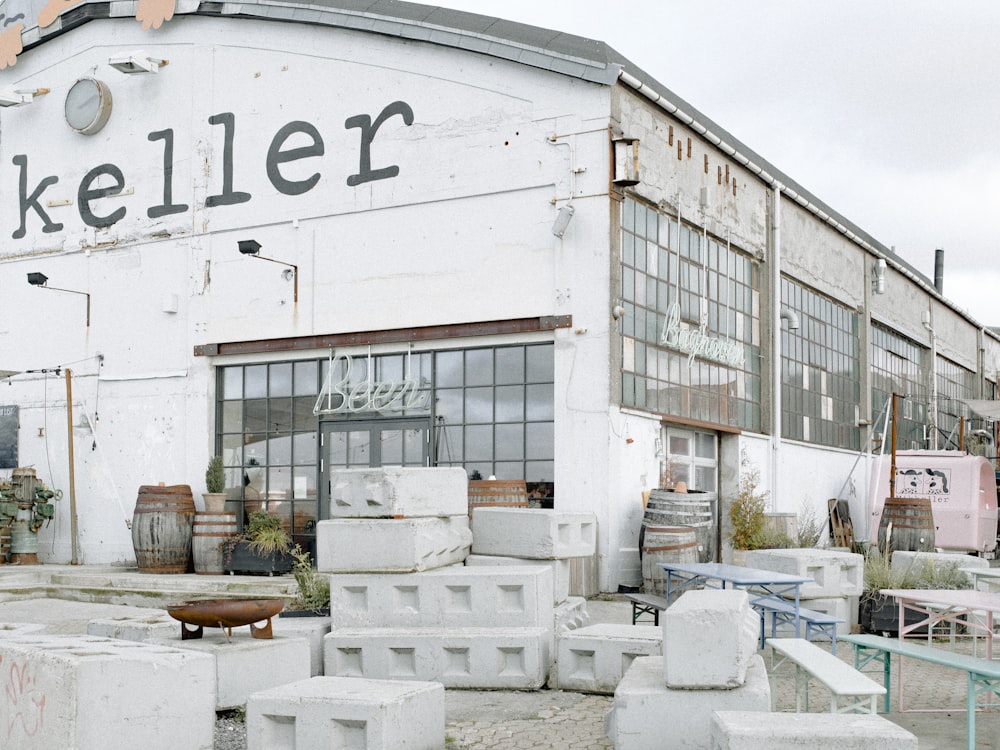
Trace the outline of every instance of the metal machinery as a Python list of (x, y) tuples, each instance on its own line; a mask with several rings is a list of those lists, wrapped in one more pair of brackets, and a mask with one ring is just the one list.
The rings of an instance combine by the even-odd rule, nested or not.
[[(51, 490), (37, 478), (34, 468), (15, 468), (9, 481), (0, 481), (0, 537), (9, 535), (10, 563), (37, 564), (38, 531), (54, 518), (54, 504), (50, 501), (62, 499), (61, 490)], [(0, 545), (0, 563), (5, 562), (5, 551)]]

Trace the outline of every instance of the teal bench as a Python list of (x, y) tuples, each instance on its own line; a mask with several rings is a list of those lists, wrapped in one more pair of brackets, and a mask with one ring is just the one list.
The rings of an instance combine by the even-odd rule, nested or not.
[(883, 671), (883, 683), (886, 689), (883, 712), (888, 713), (890, 709), (891, 677), (891, 655), (903, 656), (967, 672), (967, 732), (968, 750), (975, 750), (975, 718), (978, 695), (989, 693), (1000, 697), (1000, 662), (985, 658), (956, 653), (926, 645), (921, 645), (896, 638), (864, 634), (841, 636), (841, 640), (854, 645), (855, 667), (860, 670), (871, 662), (881, 663)]
[(627, 593), (624, 597), (632, 603), (632, 625), (636, 624), (640, 617), (645, 614), (651, 614), (653, 617), (653, 625), (659, 625), (659, 612), (663, 611), (668, 607), (667, 598), (653, 595), (637, 593)]
[[(776, 637), (778, 624), (794, 624), (796, 611), (793, 603), (779, 597), (764, 597), (752, 600), (751, 604), (761, 615), (760, 636), (760, 647), (764, 648), (766, 619), (770, 614), (771, 622), (771, 638)], [(799, 607), (798, 612), (800, 629), (804, 627), (804, 639), (811, 642), (815, 636), (827, 637), (831, 643), (831, 653), (836, 653), (837, 637), (837, 625), (844, 623), (843, 619), (830, 614)]]

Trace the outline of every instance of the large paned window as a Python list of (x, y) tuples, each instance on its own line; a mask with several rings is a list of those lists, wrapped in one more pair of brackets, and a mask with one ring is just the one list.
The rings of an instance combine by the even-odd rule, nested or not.
[[(282, 517), (293, 534), (310, 534), (318, 518), (319, 438), (321, 422), (373, 422), (381, 419), (424, 418), (431, 429), (430, 465), (458, 466), (500, 479), (524, 479), (544, 497), (553, 497), (554, 459), (554, 349), (551, 343), (413, 353), (334, 358), (334, 396), (321, 402), (328, 413), (317, 416), (312, 412), (324, 383), (328, 383), (329, 359), (218, 367), (216, 445), (226, 467), (228, 500), (246, 503), (246, 511), (265, 509)], [(408, 401), (388, 414), (365, 408), (385, 402), (385, 387), (366, 397), (365, 383), (397, 383), (416, 381), (429, 397)], [(383, 464), (412, 465), (405, 444), (394, 450), (381, 449)]]
[(469, 472), (478, 471), (483, 478), (494, 476), (498, 479), (525, 479), (529, 484), (550, 489), (554, 474), (554, 366), (552, 345), (444, 351), (435, 353), (435, 405), (437, 466), (464, 466)]
[(878, 324), (873, 324), (871, 333), (872, 339), (872, 414), (879, 415), (895, 393), (906, 397), (897, 399), (896, 431), (897, 437), (896, 449), (905, 450), (924, 447), (929, 401), (926, 366), (929, 351), (910, 339)]
[(860, 402), (859, 317), (856, 312), (788, 279), (781, 279), (781, 303), (797, 314), (801, 326), (796, 330), (783, 327), (781, 332), (782, 400), (782, 437), (848, 449), (860, 449), (860, 435), (857, 426), (857, 413)]
[(629, 198), (622, 204), (621, 298), (624, 311), (622, 318), (622, 404), (657, 413), (757, 431), (761, 430), (760, 285), (759, 262), (742, 251)]
[(963, 400), (975, 398), (977, 379), (976, 374), (945, 358), (938, 356), (935, 364), (937, 391), (937, 413), (938, 447), (944, 449), (958, 449), (960, 441), (960, 419), (964, 417), (966, 421), (966, 431), (975, 423), (983, 420), (973, 420), (973, 414), (965, 404)]

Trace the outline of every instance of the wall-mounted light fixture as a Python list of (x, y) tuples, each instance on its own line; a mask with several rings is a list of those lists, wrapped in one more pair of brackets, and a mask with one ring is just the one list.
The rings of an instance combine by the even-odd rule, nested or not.
[(873, 270), (872, 289), (874, 293), (880, 295), (885, 293), (885, 275), (887, 266), (885, 258), (878, 258), (873, 265)]
[(111, 67), (125, 74), (148, 73), (157, 73), (159, 68), (168, 64), (168, 60), (150, 57), (145, 52), (137, 51), (109, 58), (108, 63)]
[(553, 235), (562, 238), (575, 212), (575, 207), (571, 204), (566, 204), (559, 209), (555, 220), (551, 229)]
[(294, 264), (279, 260), (258, 255), (262, 245), (252, 239), (246, 240), (238, 241), (238, 248), (240, 253), (256, 259), (264, 260), (281, 264), (290, 267), (293, 276), (294, 286), (294, 302), (298, 303), (298, 266)]
[(614, 156), (614, 173), (612, 181), (615, 186), (627, 186), (639, 184), (639, 139), (624, 137), (613, 138)]
[(60, 288), (56, 288), (47, 286), (48, 277), (41, 273), (37, 272), (32, 272), (27, 274), (27, 280), (30, 285), (56, 291), (78, 294), (82, 295), (86, 297), (86, 325), (89, 329), (90, 323), (90, 310), (91, 306), (89, 293), (79, 291)]
[(21, 106), (32, 103), (35, 96), (40, 96), (49, 93), (49, 89), (45, 88), (29, 89), (29, 90), (9, 88), (5, 88), (0, 91), (0, 107), (12, 107)]

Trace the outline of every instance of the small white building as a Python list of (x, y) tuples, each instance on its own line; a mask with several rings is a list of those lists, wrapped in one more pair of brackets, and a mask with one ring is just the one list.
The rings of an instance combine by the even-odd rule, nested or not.
[(639, 584), (638, 537), (645, 493), (667, 475), (712, 501), (719, 549), (726, 547), (726, 506), (746, 471), (757, 469), (773, 512), (826, 514), (828, 498), (846, 498), (861, 532), (869, 514), (867, 453), (886, 431), (881, 409), (892, 391), (908, 393), (899, 421), (901, 447), (957, 448), (959, 430), (995, 451), (996, 428), (965, 402), (997, 399), (1000, 336), (945, 299), (931, 281), (610, 47), (595, 41), (481, 16), (401, 2), (78, 2), (56, 15), (42, 0), (7, 0), (0, 48), (0, 370), (0, 474), (25, 466), (65, 495), (38, 539), (41, 562), (128, 563), (134, 560), (129, 524), (140, 485), (189, 484), (199, 499), (208, 456), (223, 455), (234, 509), (244, 501), (282, 515), (301, 542), (323, 516), (330, 470), (345, 465), (442, 465), (525, 483), (546, 505), (598, 515), (599, 553), (577, 584), (584, 593)]

